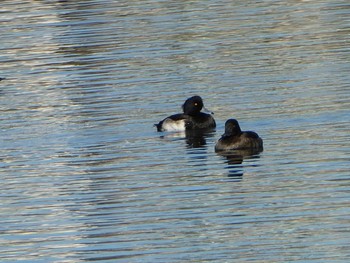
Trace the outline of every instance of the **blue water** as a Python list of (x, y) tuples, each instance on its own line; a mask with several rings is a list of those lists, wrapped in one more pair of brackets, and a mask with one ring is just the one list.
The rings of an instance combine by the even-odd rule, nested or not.
[[(350, 93), (349, 4), (345, 1), (247, 1), (240, 3), (229, 1), (15, 1), (2, 1), (0, 9), (1, 32), (0, 61), (0, 106), (1, 142), (0, 165), (1, 191), (0, 260), (26, 262), (272, 262), (348, 262), (350, 257), (350, 188), (349, 165), (350, 156), (349, 123)], [(158, 133), (153, 125), (167, 116), (179, 112), (185, 99), (195, 94), (202, 96), (205, 106), (213, 112), (218, 125), (216, 131), (200, 136), (187, 136), (181, 133)], [(215, 154), (214, 145), (224, 131), (224, 122), (230, 118), (238, 119), (243, 130), (254, 130), (264, 139), (264, 152), (255, 156), (231, 159)]]

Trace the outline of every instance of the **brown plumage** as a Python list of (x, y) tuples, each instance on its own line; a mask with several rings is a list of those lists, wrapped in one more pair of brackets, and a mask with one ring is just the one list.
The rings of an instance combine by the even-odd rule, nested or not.
[(223, 151), (242, 150), (247, 149), (245, 150), (263, 151), (263, 143), (262, 139), (258, 135), (258, 134), (252, 131), (242, 131), (237, 120), (235, 119), (228, 119), (225, 124), (225, 132), (215, 145), (215, 152)]

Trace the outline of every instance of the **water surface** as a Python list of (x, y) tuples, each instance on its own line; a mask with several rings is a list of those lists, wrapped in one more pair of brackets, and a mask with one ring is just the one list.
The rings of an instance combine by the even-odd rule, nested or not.
[[(0, 156), (1, 196), (0, 261), (47, 262), (78, 262), (82, 261), (123, 262), (348, 262), (350, 247), (349, 115), (350, 59), (349, 47), (350, 5), (345, 1), (246, 1), (239, 3), (227, 1), (3, 1), (0, 8), (1, 34), (0, 77), (6, 78), (0, 82), (1, 116), (1, 152)], [(216, 131), (201, 136), (172, 133), (157, 133), (153, 125), (168, 115), (179, 112), (185, 99), (195, 94), (202, 96), (206, 107), (213, 111), (218, 125)], [(264, 152), (254, 156), (230, 159), (214, 153), (214, 144), (223, 132), (227, 118), (238, 118), (243, 130), (255, 130), (264, 140)]]

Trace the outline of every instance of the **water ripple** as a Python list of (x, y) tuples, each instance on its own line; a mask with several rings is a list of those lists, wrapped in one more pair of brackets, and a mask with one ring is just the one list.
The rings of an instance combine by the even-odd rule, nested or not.
[[(312, 262), (327, 261), (346, 262), (349, 257), (349, 218), (349, 160), (348, 111), (350, 104), (348, 5), (346, 1), (233, 2), (167, 1), (76, 1), (72, 2), (4, 1), (0, 9), (2, 29), (0, 92), (1, 152), (0, 157), (1, 195), (0, 260), (5, 261), (65, 262), (100, 261), (141, 262), (193, 262), (262, 261), (274, 262), (295, 261)], [(207, 107), (214, 112), (218, 126), (216, 131), (199, 137), (180, 134), (157, 133), (152, 125), (170, 114), (180, 112), (184, 100), (195, 93), (201, 95)], [(224, 123), (229, 118), (238, 118), (243, 130), (255, 130), (264, 140), (264, 152), (253, 156), (221, 156), (214, 152), (215, 142), (224, 131)]]

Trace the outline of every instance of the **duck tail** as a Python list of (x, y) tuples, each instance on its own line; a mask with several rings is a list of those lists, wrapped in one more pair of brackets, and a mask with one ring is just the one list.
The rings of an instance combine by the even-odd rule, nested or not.
[(158, 132), (161, 132), (162, 130), (162, 126), (161, 122), (157, 124), (152, 125), (154, 126), (152, 127), (156, 127)]

